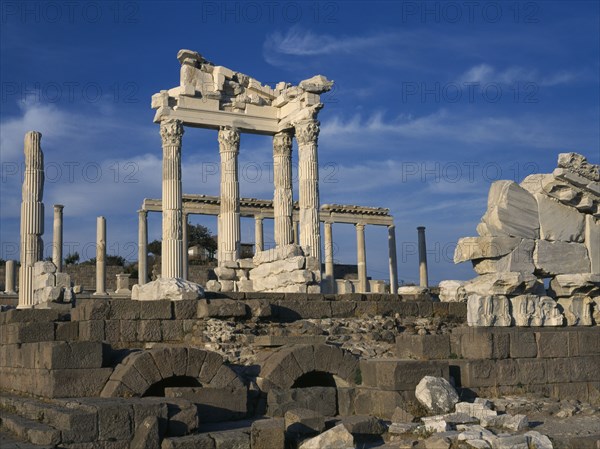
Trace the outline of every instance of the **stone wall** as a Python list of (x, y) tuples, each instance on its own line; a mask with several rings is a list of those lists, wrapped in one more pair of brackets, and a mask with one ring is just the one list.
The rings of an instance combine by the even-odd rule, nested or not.
[[(467, 237), (459, 240), (454, 257), (456, 263), (470, 260), (479, 276), (456, 287), (453, 294), (442, 296), (468, 298), (472, 318), (468, 323), (474, 326), (551, 325), (590, 325), (594, 307), (598, 311), (600, 291), (600, 176), (599, 167), (588, 163), (583, 156), (573, 153), (559, 154), (557, 168), (550, 174), (529, 175), (521, 184), (510, 181), (497, 181), (492, 184), (489, 193), (487, 210), (477, 228), (478, 237)], [(544, 279), (551, 285), (546, 289)]]

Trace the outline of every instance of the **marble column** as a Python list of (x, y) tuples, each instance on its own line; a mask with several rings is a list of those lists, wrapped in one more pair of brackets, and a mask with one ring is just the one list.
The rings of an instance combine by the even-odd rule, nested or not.
[(395, 229), (395, 225), (389, 225), (388, 228), (388, 245), (389, 265), (390, 287), (390, 293), (396, 294), (398, 290), (397, 267), (397, 253), (396, 244)]
[(321, 259), (321, 245), (319, 211), (320, 206), (319, 195), (319, 181), (318, 164), (317, 143), (319, 132), (319, 121), (312, 118), (298, 122), (295, 126), (296, 137), (298, 142), (299, 154), (299, 196), (300, 218), (300, 244), (306, 254), (316, 258), (320, 267)]
[(38, 132), (31, 131), (26, 134), (24, 139), (25, 169), (22, 193), (20, 234), (20, 258), (21, 264), (19, 278), (19, 293), (18, 308), (31, 308), (34, 304), (33, 288), (34, 268), (34, 263), (42, 259), (43, 251), (43, 242), (41, 237), (44, 231), (44, 209), (43, 198), (44, 176), (44, 161), (40, 143), (42, 135)]
[(325, 275), (323, 284), (327, 293), (335, 293), (334, 261), (333, 249), (332, 228), (332, 222), (324, 222), (324, 233), (325, 265)]
[(263, 221), (263, 216), (255, 216), (255, 253), (257, 253), (264, 250), (264, 242)]
[(364, 233), (365, 225), (361, 223), (355, 224), (357, 239), (357, 265), (358, 273), (359, 289), (359, 293), (366, 293), (368, 289), (366, 258), (365, 231)]
[(299, 243), (299, 223), (298, 221), (294, 221), (293, 224), (293, 243), (298, 245)]
[(143, 285), (147, 283), (148, 275), (147, 260), (148, 262), (148, 253), (147, 214), (147, 210), (138, 210), (138, 284)]
[(188, 231), (189, 233), (188, 224), (188, 213), (184, 212), (183, 215), (182, 236), (183, 246), (183, 256), (182, 260), (183, 266), (183, 279), (187, 280), (189, 276), (189, 255), (188, 250), (189, 242)]
[(418, 232), (418, 242), (419, 264), (419, 285), (422, 287), (428, 287), (428, 274), (427, 263), (426, 246), (425, 231), (425, 227), (421, 226), (417, 228)]
[(162, 228), (161, 275), (162, 279), (173, 278), (183, 278), (183, 263), (182, 196), (181, 165), (181, 156), (182, 138), (184, 130), (181, 120), (169, 119), (161, 122), (160, 129), (163, 151), (162, 182)]
[(273, 203), (274, 211), (274, 238), (277, 246), (290, 245), (294, 239), (292, 223), (293, 203), (291, 150), (292, 152), (292, 138), (290, 133), (284, 131), (276, 134), (273, 139), (274, 177), (274, 199)]
[(97, 219), (97, 231), (96, 254), (96, 290), (94, 295), (101, 296), (107, 295), (106, 288), (106, 218), (100, 215)]
[(4, 292), (7, 294), (16, 294), (15, 287), (15, 260), (7, 260), (5, 264), (5, 288)]
[(219, 147), (221, 162), (220, 205), (220, 211), (221, 227), (218, 237), (218, 245), (220, 249), (220, 253), (219, 266), (229, 261), (236, 261), (239, 257), (241, 235), (240, 232), (240, 205), (238, 171), (238, 159), (240, 139), (240, 135), (237, 129), (228, 126), (220, 128), (218, 135)]
[(62, 263), (63, 231), (63, 210), (64, 206), (58, 204), (54, 206), (53, 238), (52, 256), (52, 260), (55, 266), (57, 272), (62, 272)]

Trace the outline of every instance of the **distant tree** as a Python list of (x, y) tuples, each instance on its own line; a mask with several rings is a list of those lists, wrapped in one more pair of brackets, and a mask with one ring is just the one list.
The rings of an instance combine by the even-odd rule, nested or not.
[(127, 262), (125, 258), (121, 256), (115, 255), (107, 255), (105, 261), (106, 259), (106, 265), (111, 266), (125, 266)]
[(214, 259), (214, 255), (217, 249), (217, 243), (215, 237), (211, 233), (209, 229), (199, 224), (196, 225), (188, 224), (188, 247), (195, 246), (197, 245), (207, 250), (210, 259)]
[(73, 253), (68, 253), (64, 260), (64, 261), (66, 265), (71, 265), (79, 263), (80, 257), (77, 251)]
[(6, 262), (4, 259), (0, 258), (0, 266), (5, 266)]
[(156, 256), (160, 256), (161, 254), (162, 244), (160, 240), (155, 240), (151, 242), (150, 242), (147, 247), (149, 252)]

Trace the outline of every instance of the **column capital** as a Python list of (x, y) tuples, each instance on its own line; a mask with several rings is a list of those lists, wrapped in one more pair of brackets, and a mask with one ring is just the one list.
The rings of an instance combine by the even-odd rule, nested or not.
[(299, 144), (303, 145), (305, 144), (316, 143), (320, 130), (320, 122), (315, 119), (308, 119), (297, 122), (294, 126), (295, 128), (296, 138)]
[(426, 229), (425, 226), (418, 226), (417, 229), (419, 231), (424, 231)]
[(162, 120), (160, 124), (160, 133), (162, 140), (163, 146), (172, 145), (181, 146), (182, 137), (184, 133), (184, 128), (181, 120), (175, 119), (168, 119), (166, 120)]
[(218, 135), (219, 148), (220, 152), (239, 152), (240, 135), (239, 131), (235, 128), (230, 126), (221, 126), (219, 130)]
[(148, 211), (144, 209), (141, 209), (137, 211), (140, 216), (142, 216), (147, 217)]
[(55, 211), (62, 211), (64, 209), (64, 205), (60, 204), (56, 204), (53, 206)]
[(287, 156), (291, 154), (292, 144), (292, 134), (288, 131), (283, 131), (274, 135), (273, 140), (273, 150), (274, 156)]
[(356, 229), (360, 231), (364, 230), (365, 226), (365, 224), (363, 223), (355, 223), (355, 225)]

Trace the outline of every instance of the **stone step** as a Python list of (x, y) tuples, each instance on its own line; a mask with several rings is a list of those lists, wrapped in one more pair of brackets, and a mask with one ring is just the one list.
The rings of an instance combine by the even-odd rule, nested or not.
[(179, 437), (175, 437), (165, 438), (162, 443), (162, 449), (193, 449), (202, 448), (211, 449), (224, 448), (251, 449), (249, 430), (228, 430), (206, 433), (195, 434)]
[(61, 442), (61, 435), (60, 431), (46, 424), (27, 419), (3, 410), (0, 413), (0, 430), (14, 434), (16, 437), (36, 445), (44, 446), (50, 448), (54, 447)]
[(19, 416), (26, 419), (45, 424), (60, 431), (61, 435), (61, 439), (63, 443), (91, 441), (95, 438), (97, 432), (96, 425), (97, 418), (96, 413), (79, 408), (67, 408), (58, 404), (40, 401), (32, 398), (21, 397), (14, 395), (2, 394), (0, 397), (0, 411), (5, 411)]
[(0, 431), (0, 448), (5, 449), (50, 449), (55, 446), (43, 446), (37, 445), (19, 440), (14, 437), (14, 435)]

